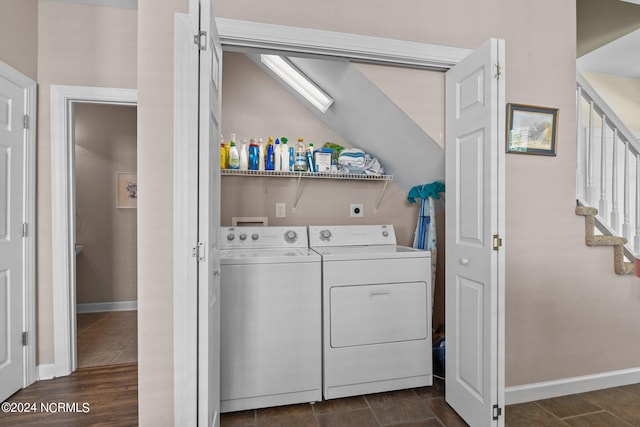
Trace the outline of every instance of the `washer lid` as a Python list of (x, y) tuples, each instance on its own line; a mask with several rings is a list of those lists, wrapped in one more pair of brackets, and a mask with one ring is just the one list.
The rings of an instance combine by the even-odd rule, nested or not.
[(432, 252), (403, 246), (389, 245), (366, 245), (361, 246), (348, 246), (326, 247), (318, 247), (312, 248), (321, 255), (324, 261), (361, 260), (409, 258), (430, 258)]
[(275, 263), (314, 262), (319, 262), (321, 258), (317, 253), (308, 249), (294, 248), (281, 248), (255, 249), (248, 248), (242, 249), (221, 250), (220, 257), (221, 264), (252, 264)]

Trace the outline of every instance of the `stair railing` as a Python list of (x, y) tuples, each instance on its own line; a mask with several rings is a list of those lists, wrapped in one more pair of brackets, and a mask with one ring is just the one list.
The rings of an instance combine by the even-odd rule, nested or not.
[(638, 140), (613, 110), (598, 94), (588, 81), (578, 71), (577, 76), (577, 145), (576, 192), (579, 203), (599, 209), (596, 221), (598, 229), (604, 234), (624, 237), (628, 240), (625, 249), (626, 256), (631, 259), (636, 258), (640, 251), (640, 144)]

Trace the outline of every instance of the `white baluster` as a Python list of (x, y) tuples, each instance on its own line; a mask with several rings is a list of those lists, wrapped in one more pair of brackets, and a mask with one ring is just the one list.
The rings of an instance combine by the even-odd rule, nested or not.
[(630, 240), (631, 231), (630, 228), (630, 208), (629, 179), (629, 174), (630, 170), (629, 165), (629, 141), (625, 140), (624, 170), (624, 184), (623, 203), (624, 207), (623, 218), (623, 229), (622, 227), (623, 236), (629, 240)]
[(576, 194), (579, 196), (585, 197), (584, 166), (584, 142), (582, 124), (582, 88), (578, 86), (577, 91), (576, 109), (577, 113), (576, 121), (577, 125), (577, 130), (576, 134), (577, 138), (576, 154), (577, 158), (576, 167)]
[(588, 126), (588, 130), (586, 148), (586, 187), (585, 196), (586, 200), (589, 205), (593, 206), (593, 136), (594, 138), (593, 131), (593, 119), (594, 103), (591, 99), (590, 104)]
[(636, 153), (636, 184), (635, 207), (635, 226), (634, 247), (634, 251), (636, 254), (640, 253), (640, 153)]
[(608, 209), (608, 204), (606, 186), (606, 115), (603, 114), (602, 117), (601, 136), (600, 167), (600, 190), (599, 211), (599, 215), (602, 219), (606, 221)]
[(612, 174), (612, 200), (611, 223), (611, 227), (616, 234), (619, 233), (619, 229), (620, 215), (618, 207), (618, 164), (617, 145), (618, 139), (617, 132), (618, 132), (617, 128), (614, 128), (613, 131)]

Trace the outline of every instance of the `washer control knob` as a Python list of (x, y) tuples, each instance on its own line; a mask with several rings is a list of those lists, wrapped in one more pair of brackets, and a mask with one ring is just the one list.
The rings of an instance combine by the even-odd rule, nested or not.
[(320, 239), (323, 241), (329, 241), (332, 235), (330, 231), (331, 230), (325, 229), (320, 231)]
[(240, 240), (242, 241), (246, 240), (247, 236), (245, 233), (241, 233), (239, 236)]
[(285, 241), (288, 243), (293, 243), (297, 241), (298, 236), (296, 232), (292, 230), (290, 230), (285, 233)]
[(382, 234), (384, 237), (388, 237), (389, 236), (389, 232), (386, 230), (385, 229), (382, 233)]
[(252, 240), (256, 241), (257, 239), (258, 241), (259, 235), (257, 233), (253, 233), (252, 236)]
[(227, 236), (227, 240), (229, 241), (233, 241), (235, 239), (235, 235), (231, 233), (230, 232)]

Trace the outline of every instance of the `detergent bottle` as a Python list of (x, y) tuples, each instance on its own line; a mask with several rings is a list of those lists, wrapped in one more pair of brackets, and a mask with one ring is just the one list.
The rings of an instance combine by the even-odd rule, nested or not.
[(284, 171), (290, 171), (290, 158), (289, 154), (290, 154), (288, 145), (287, 144), (288, 139), (286, 137), (282, 137), (280, 138), (281, 142), (281, 170)]
[(276, 171), (280, 171), (282, 170), (281, 165), (281, 152), (280, 141), (277, 137), (275, 140), (274, 151), (274, 170)]
[(235, 134), (231, 134), (231, 139), (229, 151), (228, 164), (228, 169), (234, 169), (236, 170), (240, 168), (240, 155), (235, 142)]
[(259, 166), (259, 147), (255, 139), (251, 137), (250, 141), (249, 150), (249, 170), (258, 170)]
[(274, 160), (274, 154), (275, 156), (274, 147), (274, 141), (272, 135), (271, 137), (270, 135), (269, 140), (267, 147), (266, 157), (265, 161), (266, 165), (265, 164), (265, 169), (269, 171), (269, 170), (273, 171), (275, 167)]
[(246, 139), (243, 139), (242, 142), (239, 152), (239, 166), (240, 170), (248, 170), (248, 150), (247, 143)]
[(294, 167), (294, 171), (299, 172), (303, 172), (307, 170), (306, 158), (305, 147), (303, 140), (303, 138), (298, 138), (298, 142), (296, 146), (295, 152)]

